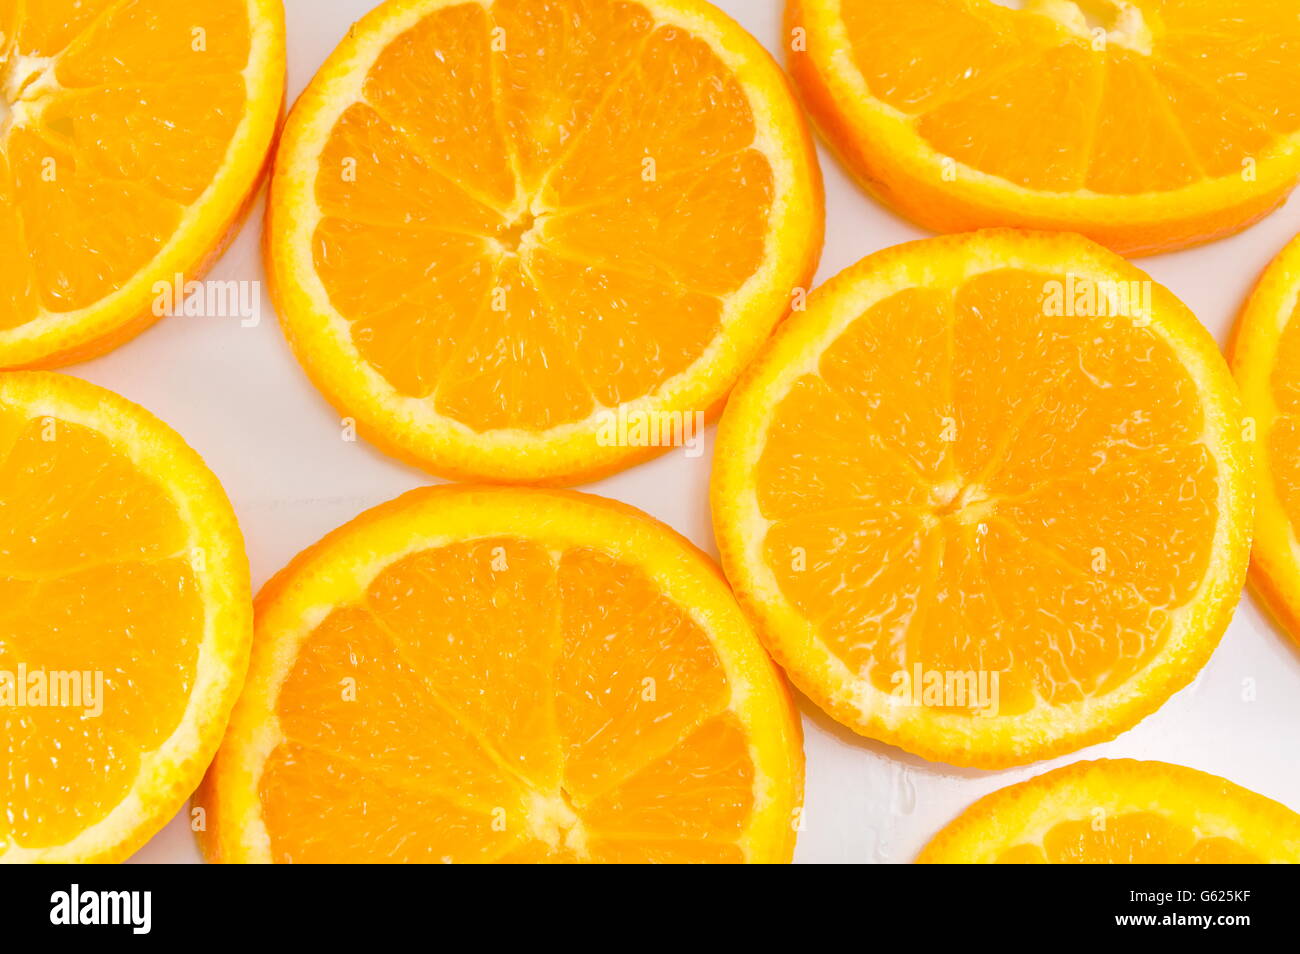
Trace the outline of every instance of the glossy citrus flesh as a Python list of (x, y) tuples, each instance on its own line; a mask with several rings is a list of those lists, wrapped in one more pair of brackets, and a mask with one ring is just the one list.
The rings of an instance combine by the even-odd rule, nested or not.
[(1294, 639), (1300, 640), (1300, 419), (1300, 321), (1294, 320), (1300, 303), (1300, 242), (1293, 241), (1265, 271), (1253, 292), (1236, 326), (1230, 351), (1230, 363), (1239, 384), (1257, 448), (1257, 513), (1250, 582), (1279, 622)]
[(1242, 228), (1280, 204), (1300, 176), (1300, 90), (1291, 78), (1291, 64), (1300, 45), (1300, 15), (1291, 4), (1260, 0), (1225, 4), (1210, 0), (1023, 0), (788, 0), (792, 69), (818, 122), (854, 170), (876, 193), (923, 224), (946, 232), (1001, 224), (1079, 231), (1124, 253), (1150, 253), (1213, 239)]
[(803, 778), (798, 726), (781, 679), (763, 653), (716, 569), (680, 538), (630, 508), (578, 495), (457, 489), (417, 491), (364, 515), (299, 557), (258, 598), (258, 650), (250, 682), (199, 804), (209, 806), (217, 822), (204, 838), (209, 855), (221, 861), (334, 862), (788, 862)]
[(921, 863), (1102, 864), (1252, 864), (1300, 861), (1300, 815), (1278, 803), (1214, 775), (1167, 763), (1126, 760), (1100, 760), (1073, 764), (985, 796), (940, 832), (919, 856)]
[[(869, 257), (815, 292), (738, 386), (721, 425), (714, 472), (714, 520), (727, 573), (776, 656), (801, 688), (848, 726), (930, 758), (985, 767), (1031, 761), (1113, 735), (1156, 707), (1203, 665), (1226, 625), (1244, 574), (1251, 515), (1247, 456), (1236, 392), (1211, 339), (1178, 300), (1122, 260), (1078, 236), (994, 231), (908, 244)], [(1073, 297), (1074, 314), (1055, 314), (1054, 291), (1149, 289), (1149, 300), (1112, 298), (1109, 311)], [(947, 694), (923, 691), (938, 678)]]
[(263, 166), (280, 109), (284, 80), (283, 13), (277, 0), (0, 0), (0, 246), (11, 252), (0, 263), (0, 367), (50, 366), (84, 358), (111, 348), (155, 320), (156, 281), (174, 282), (177, 272), (192, 280), (204, 269), (232, 228)]
[(710, 412), (811, 275), (820, 249), (822, 218), (820, 182), (808, 135), (778, 68), (748, 35), (710, 6), (696, 0), (500, 0), (495, 3), (392, 0), (361, 21), (322, 69), (293, 112), (277, 160), (271, 209), (269, 267), (284, 326), (301, 360), (328, 397), (383, 447), (444, 475), (562, 483), (620, 467), (657, 450), (600, 440), (599, 423), (620, 408), (654, 412)]
[[(197, 784), (218, 742), (244, 673), (251, 630), (247, 567), (238, 528), (220, 487), (195, 454), (160, 422), (115, 395), (71, 378), (42, 373), (14, 372), (0, 376), (0, 674), (10, 692), (0, 692), (0, 859), (7, 861), (100, 861), (121, 859), (161, 827)], [(80, 680), (56, 704), (52, 690), (38, 697), (37, 684), (51, 685), (61, 673)]]

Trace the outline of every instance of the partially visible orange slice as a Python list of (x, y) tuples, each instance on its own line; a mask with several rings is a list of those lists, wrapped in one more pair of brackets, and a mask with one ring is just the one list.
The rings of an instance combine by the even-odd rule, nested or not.
[(1152, 254), (1218, 238), (1246, 227), (1280, 205), (1300, 177), (1300, 87), (1293, 78), (1300, 47), (1300, 12), (1293, 3), (1274, 0), (895, 0), (787, 0), (791, 69), (816, 121), (859, 179), (887, 203), (929, 228), (951, 232), (998, 225), (1080, 232), (1124, 254)]
[(780, 70), (755, 40), (704, 0), (389, 0), (356, 25), (321, 69), (292, 112), (278, 152), (269, 213), (268, 270), (282, 323), (299, 359), (326, 397), (382, 448), (442, 475), (517, 482), (573, 483), (611, 472), (658, 452), (668, 442), (647, 428), (711, 413), (814, 272), (823, 234), (821, 182), (807, 128)]
[(95, 357), (140, 332), (165, 313), (158, 283), (183, 284), (202, 275), (236, 227), (265, 163), (281, 109), (285, 72), (283, 9), (279, 0), (6, 0), (0, 4), (0, 249), (0, 368), (49, 367)]
[(1079, 762), (999, 790), (978, 801), (936, 835), (918, 858), (919, 863), (1116, 864), (1203, 864), (1300, 863), (1300, 815), (1281, 804), (1214, 775), (1173, 764), (1126, 760)]
[(850, 728), (931, 759), (992, 768), (1047, 758), (1114, 736), (1152, 711), (1193, 677), (1213, 651), (1239, 598), (1248, 556), (1252, 508), (1250, 462), (1236, 389), (1213, 340), (1179, 300), (1122, 259), (1078, 235), (989, 231), (909, 243), (870, 256), (818, 289), (743, 377), (723, 416), (716, 445), (712, 493), (714, 522), (726, 572), (774, 655), (801, 690)]
[(1258, 445), (1257, 506), (1251, 575), (1252, 585), (1292, 638), (1300, 642), (1300, 320), (1300, 237), (1289, 244), (1269, 266), (1255, 288), (1237, 324), (1230, 350), (1230, 363), (1240, 386), (1248, 420)]
[(417, 490), (364, 514), (301, 554), (257, 597), (257, 642), (249, 681), (198, 803), (208, 809), (210, 824), (202, 838), (209, 857), (224, 862), (788, 862), (793, 849), (803, 786), (799, 723), (783, 681), (757, 642), (717, 568), (683, 539), (636, 510), (597, 498), (559, 492), (445, 487)]
[(0, 862), (102, 862), (123, 860), (163, 826), (194, 790), (216, 749), (245, 672), (252, 627), (248, 567), (234, 514), (217, 480), (179, 436), (151, 415), (116, 395), (74, 378), (42, 372), (0, 373), (0, 807)]

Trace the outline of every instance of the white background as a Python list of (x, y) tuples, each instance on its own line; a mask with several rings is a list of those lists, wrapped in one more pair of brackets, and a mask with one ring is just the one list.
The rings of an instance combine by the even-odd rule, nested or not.
[[(1120, 739), (1047, 763), (995, 774), (936, 765), (854, 736), (802, 699), (807, 759), (807, 830), (799, 837), (799, 862), (909, 862), (934, 832), (977, 797), (1060, 764), (1104, 756), (1161, 759), (1215, 772), (1300, 810), (1300, 655), (1247, 596), (1213, 659), (1197, 681)], [(177, 429), (206, 459), (231, 496), (247, 540), (255, 588), (305, 546), (361, 511), (433, 479), (362, 444), (344, 442), (337, 415), (309, 385), (279, 332), (269, 300), (263, 295), (263, 321), (253, 329), (228, 319), (171, 318), (102, 360), (67, 369), (143, 404)], [(1189, 304), (1222, 343), (1256, 276), (1300, 227), (1300, 198), (1244, 234), (1202, 249), (1142, 260), (1141, 265)], [(679, 451), (583, 489), (626, 501), (665, 521), (715, 555), (707, 503), (710, 454), (690, 460)], [(927, 234), (894, 216), (856, 188), (824, 149), (820, 154), (827, 187), (828, 232), (818, 283), (873, 251)], [(373, 0), (288, 0), (289, 96), (295, 98), (351, 23), (373, 7)], [(210, 275), (214, 279), (264, 280), (259, 251), (261, 204), (238, 239)], [(721, 5), (772, 51), (779, 51), (781, 0), (719, 0)], [(198, 861), (184, 812), (136, 856), (137, 861)], [(1255, 701), (1244, 700), (1246, 681), (1254, 683)]]

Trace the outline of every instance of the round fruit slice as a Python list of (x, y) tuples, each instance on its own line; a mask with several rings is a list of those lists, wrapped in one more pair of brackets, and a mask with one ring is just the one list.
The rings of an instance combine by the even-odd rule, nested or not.
[(1265, 0), (1078, 0), (787, 0), (791, 69), (814, 118), (857, 177), (884, 201), (925, 226), (946, 232), (999, 225), (1078, 231), (1126, 255), (1166, 251), (1232, 234), (1266, 215), (1284, 200), (1300, 176), (1300, 86), (1293, 81), (1293, 65), (1300, 50), (1300, 20), (1294, 4)]
[(1214, 775), (1170, 763), (1126, 760), (1081, 761), (995, 792), (978, 801), (940, 832), (921, 853), (917, 863), (1108, 864), (1219, 864), (1300, 863), (1300, 816), (1283, 805)]
[(126, 858), (167, 822), (194, 790), (217, 747), (245, 673), (252, 630), (248, 567), (235, 517), (218, 481), (180, 437), (151, 415), (117, 395), (74, 378), (42, 372), (9, 372), (0, 376), (0, 862), (109, 862)]
[(268, 269), (282, 322), (300, 360), (323, 394), (381, 448), (447, 477), (558, 484), (595, 478), (656, 454), (713, 411), (815, 270), (824, 225), (820, 176), (805, 124), (779, 68), (749, 35), (702, 0), (389, 0), (352, 29), (295, 106), (278, 152), (269, 215)]
[(789, 862), (803, 788), (800, 728), (783, 681), (759, 645), (717, 568), (685, 540), (636, 510), (574, 493), (442, 486), (417, 490), (362, 515), (303, 553), (265, 587), (257, 601), (257, 640), (249, 681), (197, 804), (208, 806), (211, 822), (202, 840), (209, 856), (218, 861), (335, 862)]
[(1119, 257), (1077, 235), (988, 231), (907, 244), (870, 256), (816, 291), (739, 383), (720, 425), (712, 489), (715, 526), (726, 572), (777, 659), (801, 689), (847, 726), (927, 758), (989, 768), (1048, 758), (1112, 736), (1138, 721), (1191, 679), (1212, 653), (1239, 597), (1248, 558), (1251, 516), (1250, 465), (1235, 386), (1212, 339), (1180, 301)]
[(56, 366), (97, 356), (138, 334), (185, 297), (183, 284), (202, 275), (237, 226), (265, 162), (281, 109), (285, 76), (283, 11), (279, 0), (0, 0), (0, 249), (0, 368)]
[(1300, 642), (1300, 461), (1300, 321), (1294, 320), (1300, 305), (1300, 237), (1289, 244), (1263, 274), (1236, 326), (1230, 352), (1230, 362), (1240, 388), (1247, 416), (1259, 445), (1256, 488), (1257, 505), (1250, 581), (1270, 611), (1292, 637)]

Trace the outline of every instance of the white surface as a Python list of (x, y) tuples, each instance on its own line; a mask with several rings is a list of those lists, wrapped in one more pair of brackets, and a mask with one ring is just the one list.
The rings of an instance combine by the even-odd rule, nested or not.
[[(1027, 768), (991, 773), (935, 765), (852, 735), (802, 699), (807, 752), (807, 829), (800, 838), (796, 860), (803, 862), (908, 862), (940, 826), (977, 798), (997, 788), (1076, 760), (1106, 756), (1162, 759), (1213, 772), (1300, 809), (1300, 653), (1269, 625), (1252, 599), (1245, 598), (1218, 652), (1198, 680), (1133, 730), (1113, 742)], [(249, 329), (233, 319), (172, 318), (103, 359), (67, 370), (134, 399), (172, 425), (201, 453), (223, 482), (239, 513), (257, 587), (301, 549), (364, 509), (433, 480), (361, 443), (344, 442), (338, 417), (313, 389), (290, 354), (264, 295), (262, 323)], [(1183, 299), (1222, 342), (1244, 297), (1264, 266), (1300, 227), (1300, 200), (1296, 200), (1243, 235), (1197, 250), (1142, 260), (1139, 264)], [(706, 494), (711, 455), (689, 460), (679, 451), (584, 489), (628, 502), (662, 519), (714, 554)], [(824, 149), (820, 156), (827, 186), (828, 232), (818, 283), (872, 251), (927, 234), (890, 213), (856, 188)], [(288, 0), (289, 95), (295, 98), (351, 23), (375, 4), (370, 0)], [(263, 281), (258, 245), (261, 207), (209, 277)], [(772, 50), (779, 52), (781, 0), (721, 0), (721, 5)], [(198, 861), (183, 813), (136, 856), (137, 862)]]

